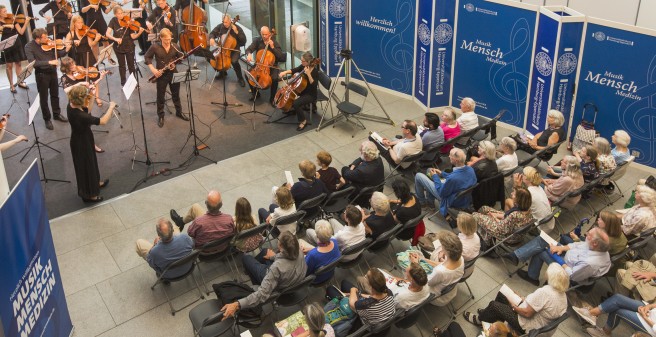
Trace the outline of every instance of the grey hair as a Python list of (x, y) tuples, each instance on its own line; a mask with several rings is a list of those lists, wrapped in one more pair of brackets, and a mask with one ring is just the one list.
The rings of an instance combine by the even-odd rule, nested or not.
[(616, 130), (614, 134), (616, 138), (615, 139), (615, 143), (623, 147), (628, 147), (631, 141), (631, 138), (627, 132), (623, 130)]
[(390, 206), (388, 197), (383, 193), (381, 192), (377, 191), (372, 194), (371, 201), (371, 205), (375, 212), (387, 214), (390, 210)]
[(323, 220), (318, 220), (315, 224), (315, 231), (317, 236), (318, 242), (323, 243), (321, 244), (326, 244), (330, 243), (330, 238), (331, 238), (333, 234), (333, 230), (331, 224), (326, 220), (321, 219)]
[(643, 184), (644, 185), (637, 185), (636, 188), (636, 192), (640, 193), (640, 197), (643, 202), (649, 206), (647, 207), (652, 207), (652, 208), (656, 206), (656, 193), (653, 189), (648, 186)]
[(377, 159), (380, 153), (378, 149), (374, 143), (368, 140), (365, 140), (361, 145), (361, 150), (360, 150), (366, 160), (372, 160)]
[(496, 158), (496, 148), (494, 144), (492, 142), (488, 141), (483, 141), (479, 143), (479, 148), (483, 150), (484, 155), (486, 159), (493, 160), (497, 159)]
[(462, 102), (466, 104), (471, 110), (472, 111), (474, 110), (476, 106), (476, 102), (470, 97), (467, 97), (463, 98)]
[(596, 242), (598, 245), (597, 251), (602, 252), (608, 252), (610, 248), (610, 245), (608, 236), (604, 230), (600, 228), (595, 228), (592, 230), (588, 231), (588, 235), (592, 234), (590, 238), (591, 242)]
[(466, 156), (463, 150), (459, 148), (455, 148), (455, 147), (451, 149), (450, 153), (451, 157), (452, 155), (456, 161), (457, 166), (461, 166), (465, 163), (466, 157)]
[(168, 220), (162, 218), (157, 221), (156, 230), (158, 236), (163, 242), (167, 242), (171, 241), (173, 234), (173, 227), (172, 223)]
[(511, 154), (515, 152), (517, 148), (517, 144), (515, 140), (510, 137), (503, 137), (500, 143), (500, 146), (502, 146), (506, 148), (511, 150)]
[(307, 305), (301, 310), (304, 316), (309, 329), (311, 332), (311, 336), (322, 337), (326, 336), (326, 332), (323, 328), (325, 324), (325, 313), (322, 307), (318, 303), (314, 302)]
[(582, 175), (580, 164), (579, 160), (574, 156), (569, 155), (564, 157), (565, 163), (565, 168), (563, 168), (563, 174), (572, 178), (573, 179), (575, 179)]
[(608, 155), (611, 153), (611, 149), (610, 144), (607, 139), (606, 139), (602, 137), (596, 137), (594, 140), (595, 149), (596, 148), (600, 155)]
[(551, 110), (549, 110), (547, 116), (550, 117), (554, 118), (556, 121), (556, 125), (557, 127), (561, 127), (564, 123), (565, 122), (563, 114), (560, 111), (553, 109)]

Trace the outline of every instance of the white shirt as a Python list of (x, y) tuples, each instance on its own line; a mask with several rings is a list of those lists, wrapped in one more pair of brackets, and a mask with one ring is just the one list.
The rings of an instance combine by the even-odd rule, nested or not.
[(472, 112), (463, 112), (459, 118), (457, 118), (457, 121), (461, 128), (461, 132), (463, 133), (467, 131), (471, 130), (479, 126), (478, 122), (478, 118), (475, 112), (471, 111)]
[[(546, 193), (541, 186), (529, 186), (528, 189), (531, 195), (532, 199), (532, 203), (530, 208), (533, 218), (538, 220), (538, 221), (546, 217), (551, 213), (551, 209), (550, 202)], [(541, 226), (541, 229), (546, 232), (550, 231), (555, 227), (555, 223), (553, 218), (550, 222)]]
[[(464, 274), (464, 260), (461, 256), (460, 261), (460, 266), (453, 270), (449, 270), (443, 263), (436, 266), (428, 277), (428, 281), (427, 286), (430, 287), (430, 292), (431, 292), (439, 296), (444, 288), (459, 281)], [(443, 306), (450, 302), (457, 294), (457, 286), (449, 293), (439, 297), (431, 303), (437, 306)]]
[[(276, 219), (296, 212), (296, 208), (293, 204), (289, 209), (285, 210), (280, 207), (274, 209), (274, 213), (271, 214), (270, 224), (273, 226), (276, 222)], [(281, 234), (282, 232), (287, 231), (291, 232), (292, 234), (296, 234), (297, 226), (297, 221), (287, 225), (283, 225), (277, 226), (277, 227)]]
[(469, 261), (473, 259), (479, 255), (481, 245), (480, 242), (480, 237), (475, 232), (473, 235), (467, 236), (463, 233), (459, 233), (458, 236), (462, 244), (462, 256), (465, 261)]
[[(400, 140), (397, 144), (393, 146), (393, 149), (396, 153), (398, 159), (401, 160), (406, 157), (412, 155), (416, 154), (422, 151), (423, 145), (421, 137), (415, 137), (415, 139), (406, 139)], [(413, 163), (405, 163), (401, 165), (404, 169), (408, 167)]]
[[(332, 236), (338, 243), (340, 250), (343, 250), (345, 247), (357, 244), (365, 239), (365, 227), (362, 222), (355, 227), (348, 226), (344, 226)], [(358, 253), (354, 253), (354, 254), (342, 256), (344, 261), (349, 261), (353, 259), (358, 256)]]
[(397, 308), (405, 309), (409, 309), (418, 305), (430, 296), (430, 291), (427, 286), (423, 286), (419, 292), (414, 292), (405, 287), (396, 294), (394, 298)]
[(518, 159), (516, 153), (513, 152), (512, 154), (505, 154), (496, 160), (497, 167), (500, 172), (505, 173), (511, 170), (516, 168), (518, 165)]
[(525, 301), (518, 307), (525, 308), (530, 305), (535, 310), (535, 314), (530, 318), (528, 318), (518, 315), (518, 321), (521, 327), (526, 331), (543, 327), (564, 314), (567, 309), (567, 297), (565, 293), (559, 292), (549, 285), (545, 285), (526, 297)]

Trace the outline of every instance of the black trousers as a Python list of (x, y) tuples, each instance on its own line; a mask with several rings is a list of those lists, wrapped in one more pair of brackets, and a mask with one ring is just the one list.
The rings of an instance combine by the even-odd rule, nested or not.
[(518, 314), (513, 311), (506, 297), (499, 292), (496, 297), (495, 300), (490, 302), (487, 307), (482, 310), (479, 317), (479, 321), (485, 321), (483, 322), (493, 323), (497, 321), (508, 322), (511, 328), (521, 334), (525, 333), (518, 320)]
[(298, 122), (300, 123), (306, 120), (305, 113), (302, 108), (304, 106), (316, 102), (316, 98), (313, 96), (308, 94), (304, 94), (300, 96), (292, 103), (292, 110), (293, 108), (296, 112)]
[(164, 109), (165, 101), (166, 87), (169, 86), (171, 92), (172, 100), (175, 106), (176, 114), (182, 114), (182, 107), (180, 99), (180, 83), (171, 83), (173, 76), (173, 72), (167, 70), (163, 75), (159, 77), (156, 83), (157, 85), (157, 98), (156, 102), (157, 108), (157, 113), (158, 117), (164, 117)]
[(128, 72), (131, 74), (135, 72), (135, 54), (134, 49), (133, 51), (124, 53), (122, 52), (115, 52), (117, 58), (121, 83), (122, 87), (126, 82), (127, 78), (126, 69), (126, 64)]
[(54, 116), (60, 115), (61, 111), (59, 104), (59, 90), (57, 72), (36, 72), (35, 74), (37, 88), (40, 98), (40, 102), (42, 114), (45, 121), (49, 121), (52, 117), (48, 103), (48, 96), (50, 96), (50, 104), (51, 104)]

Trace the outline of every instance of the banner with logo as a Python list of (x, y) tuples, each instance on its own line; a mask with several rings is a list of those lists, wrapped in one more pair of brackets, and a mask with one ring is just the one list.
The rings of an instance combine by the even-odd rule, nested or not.
[[(350, 33), (353, 59), (368, 82), (404, 94), (411, 95), (413, 87), (413, 74), (416, 19), (416, 0), (390, 0), (380, 3), (369, 0), (351, 0), (350, 23)], [(353, 66), (351, 75), (355, 78), (361, 79), (360, 75)]]
[[(323, 71), (329, 76), (336, 77), (343, 59), (339, 55), (342, 49), (346, 48), (346, 25), (345, 18), (347, 10), (345, 0), (322, 0), (318, 2), (319, 6), (320, 41), (319, 46), (319, 51), (322, 62), (321, 66)], [(341, 76), (344, 76), (344, 69)]]
[(67, 306), (53, 242), (37, 165), (35, 160), (6, 200), (0, 207), (0, 254), (2, 258), (0, 266), (0, 316), (5, 336), (38, 336), (61, 337), (70, 336), (73, 329)]
[(430, 52), (432, 36), (433, 16), (433, 0), (418, 0), (417, 5), (417, 35), (415, 43), (415, 74), (414, 97), (425, 106), (428, 107), (428, 92), (430, 77)]
[(581, 119), (580, 112), (586, 103), (595, 104), (599, 109), (595, 129), (599, 131), (604, 138), (610, 139), (615, 130), (622, 129), (629, 133), (632, 139), (629, 147), (636, 158), (636, 162), (656, 168), (656, 31), (589, 17), (585, 35), (581, 66), (578, 77), (578, 85), (575, 108), (570, 129), (571, 137)]
[(434, 2), (434, 9), (433, 20), (434, 31), (431, 49), (432, 51), (430, 85), (430, 108), (450, 105), (451, 91), (451, 82), (453, 67), (453, 54), (454, 42), (453, 38), (455, 25), (454, 25), (456, 9), (458, 5), (458, 1), (448, 0), (438, 0)]
[(528, 91), (538, 7), (513, 1), (495, 0), (486, 1), (480, 0), (463, 0), (459, 4), (456, 38), (451, 104), (455, 105), (465, 97), (471, 97), (477, 102), (476, 113), (489, 117), (495, 117), (501, 109), (508, 109), (507, 113), (503, 116), (502, 121), (520, 128), (524, 125)]

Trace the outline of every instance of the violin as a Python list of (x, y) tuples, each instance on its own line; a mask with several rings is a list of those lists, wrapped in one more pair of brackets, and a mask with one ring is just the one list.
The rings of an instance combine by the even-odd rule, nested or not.
[[(81, 29), (77, 30), (77, 35), (82, 37), (86, 36), (94, 40), (95, 40), (99, 33), (96, 29), (90, 29), (87, 25), (83, 25)], [(105, 40), (107, 39), (106, 37), (101, 35), (101, 38)]]
[[(118, 20), (120, 26), (123, 27), (127, 28), (130, 30), (137, 32), (142, 28), (140, 23), (136, 20), (132, 19), (127, 15), (126, 15), (120, 20)], [(150, 33), (149, 29), (143, 28), (147, 33)]]
[[(72, 13), (73, 10), (71, 4), (69, 3), (65, 0), (59, 0), (58, 3), (58, 4), (60, 7), (59, 11), (63, 11), (67, 13)], [(54, 16), (57, 14), (53, 15)]]
[(76, 70), (73, 73), (73, 77), (77, 80), (81, 80), (87, 78), (95, 79), (105, 74), (110, 75), (112, 74), (112, 72), (107, 70), (100, 71), (95, 67), (91, 66), (91, 67), (86, 68), (82, 66), (77, 66)]
[(9, 13), (4, 19), (3, 22), (4, 24), (8, 24), (13, 26), (15, 24), (24, 24), (28, 18), (32, 20), (38, 20), (38, 18), (31, 17), (27, 17), (23, 14), (14, 15)]
[(42, 50), (46, 51), (50, 51), (54, 49), (58, 50), (62, 50), (66, 47), (62, 39), (50, 40), (52, 39), (47, 39), (46, 41), (42, 41), (41, 46)]
[(167, 6), (162, 9), (163, 13), (162, 12), (163, 17), (165, 15), (167, 19), (169, 19), (170, 20), (172, 15), (170, 5), (169, 7), (168, 3), (165, 5)]
[(115, 1), (105, 0), (88, 0), (91, 5), (101, 5), (107, 7), (108, 7)]
[[(275, 55), (269, 50), (269, 46), (268, 41), (272, 40), (276, 33), (275, 29), (272, 28), (270, 37), (266, 44), (265, 48), (258, 51), (255, 60), (256, 64), (249, 72), (256, 81), (260, 85), (261, 89), (266, 89), (270, 87), (272, 83), (272, 79), (270, 73), (270, 68), (274, 66), (275, 62)], [(251, 86), (255, 87), (257, 85), (249, 77), (248, 81)]]

